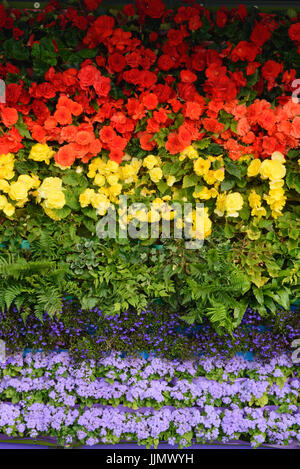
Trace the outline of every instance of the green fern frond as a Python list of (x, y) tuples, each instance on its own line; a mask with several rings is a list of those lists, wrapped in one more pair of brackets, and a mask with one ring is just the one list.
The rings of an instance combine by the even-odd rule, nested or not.
[(23, 293), (23, 289), (22, 286), (14, 284), (14, 285), (9, 286), (5, 291), (3, 296), (5, 305), (6, 306), (8, 310), (10, 307), (16, 299), (17, 297)]
[(0, 276), (5, 277), (12, 277), (18, 279), (25, 275), (30, 275), (36, 273), (40, 274), (47, 271), (51, 270), (55, 267), (55, 263), (47, 261), (39, 261), (27, 262), (23, 259), (21, 259), (16, 262), (11, 263), (5, 262), (0, 263)]
[(31, 252), (34, 259), (42, 258), (46, 256), (47, 254), (47, 258), (56, 258), (57, 254), (57, 244), (56, 242), (50, 234), (44, 231), (40, 234), (40, 237), (31, 244)]
[(49, 285), (45, 290), (37, 292), (36, 296), (37, 300), (37, 304), (35, 306), (35, 313), (40, 315), (42, 313), (46, 312), (51, 316), (59, 312), (62, 308), (62, 295), (60, 290), (56, 286)]

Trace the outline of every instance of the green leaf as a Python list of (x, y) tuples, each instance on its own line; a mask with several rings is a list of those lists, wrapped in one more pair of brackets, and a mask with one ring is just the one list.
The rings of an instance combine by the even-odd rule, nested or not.
[(165, 181), (162, 180), (158, 182), (157, 185), (158, 188), (162, 195), (163, 194), (169, 189), (169, 187)]
[(94, 222), (90, 219), (89, 218), (85, 218), (83, 221), (84, 226), (92, 233), (95, 233), (96, 231), (95, 222)]
[(19, 114), (19, 118), (17, 124), (16, 122), (15, 126), (19, 132), (22, 136), (27, 138), (31, 140), (32, 140), (32, 138), (27, 126), (23, 121), (23, 117), (22, 114)]
[(192, 175), (188, 175), (184, 176), (183, 181), (182, 187), (185, 189), (186, 188), (194, 186), (198, 183), (199, 179), (199, 177), (197, 175), (193, 174)]
[(300, 175), (298, 174), (297, 174), (293, 181), (293, 187), (299, 194), (300, 192)]
[(236, 231), (233, 225), (227, 222), (226, 222), (224, 230), (225, 234), (227, 238), (232, 238), (235, 234)]
[(234, 308), (234, 312), (235, 324), (234, 322), (235, 327), (239, 325), (241, 321), (242, 320), (248, 306), (248, 301), (246, 300), (242, 300), (237, 301)]
[(98, 303), (98, 298), (85, 296), (86, 297), (83, 297), (81, 301), (81, 305), (83, 309), (88, 310), (94, 308)]
[(72, 211), (71, 208), (66, 205), (63, 208), (54, 210), (58, 217), (59, 216), (61, 218), (65, 218), (70, 215), (71, 211)]
[(227, 191), (233, 188), (235, 184), (235, 180), (231, 178), (229, 178), (221, 182), (220, 188), (222, 192)]
[(150, 246), (154, 244), (157, 240), (156, 238), (148, 238), (150, 239), (143, 240), (141, 243), (141, 245), (146, 246)]
[(256, 287), (255, 288), (254, 286), (252, 290), (255, 297), (259, 304), (263, 305), (264, 303), (264, 298), (263, 291), (260, 289)]
[(82, 209), (83, 214), (88, 217), (95, 221), (98, 221), (98, 217), (95, 209), (93, 208), (87, 207)]
[(250, 211), (249, 206), (244, 204), (243, 208), (240, 210), (239, 215), (242, 220), (248, 220), (250, 216)]
[(62, 180), (64, 185), (76, 186), (80, 186), (83, 190), (87, 185), (87, 181), (85, 177), (82, 173), (78, 173), (74, 170), (69, 170), (67, 173), (62, 176)]
[(262, 396), (255, 401), (258, 406), (263, 407), (267, 405), (269, 400), (268, 401), (268, 397), (267, 393), (264, 393), (263, 396)]
[(208, 147), (211, 141), (211, 139), (209, 138), (203, 138), (203, 139), (195, 143), (194, 144), (194, 145), (197, 149), (202, 150)]
[(75, 210), (76, 211), (81, 209), (77, 194), (69, 190), (67, 191), (65, 191), (66, 205), (72, 209), (73, 210)]
[(21, 41), (17, 41), (13, 38), (10, 39), (5, 41), (2, 46), (4, 51), (6, 54), (8, 58), (23, 61), (27, 61), (29, 58), (29, 48), (22, 43)]
[(230, 174), (240, 179), (242, 175), (241, 170), (239, 167), (237, 162), (234, 162), (228, 159), (226, 159), (225, 162), (225, 170)]
[(276, 292), (279, 299), (278, 300), (279, 303), (282, 307), (289, 311), (290, 305), (289, 291), (286, 289), (281, 289)]
[(276, 311), (276, 306), (274, 302), (270, 297), (266, 296), (265, 295), (264, 303), (265, 301), (265, 306), (273, 312), (275, 313)]
[(79, 57), (85, 59), (89, 58), (93, 58), (97, 56), (98, 50), (97, 48), (93, 49), (83, 49), (78, 52)]
[(231, 131), (237, 134), (237, 126), (238, 122), (233, 120), (230, 124), (230, 127)]

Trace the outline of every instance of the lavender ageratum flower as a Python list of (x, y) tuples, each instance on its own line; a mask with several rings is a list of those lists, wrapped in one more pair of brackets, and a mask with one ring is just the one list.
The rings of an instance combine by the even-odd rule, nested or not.
[[(48, 430), (48, 436), (55, 434), (69, 442), (73, 438), (85, 441), (87, 445), (97, 444), (99, 440), (110, 443), (112, 433), (120, 439), (125, 439), (129, 437), (134, 440), (143, 441), (148, 438), (161, 439), (169, 433), (173, 443), (177, 441), (182, 445), (185, 432), (192, 432), (195, 438), (210, 440), (217, 438), (222, 441), (234, 438), (238, 434), (246, 435), (253, 432), (252, 442), (256, 446), (265, 440), (272, 443), (279, 444), (299, 437), (300, 414), (279, 414), (273, 411), (249, 408), (241, 409), (219, 409), (212, 406), (207, 406), (203, 409), (192, 408), (176, 409), (164, 408), (156, 411), (149, 409), (142, 411), (127, 412), (123, 409), (114, 408), (110, 406), (103, 407), (93, 406), (89, 409), (81, 409), (76, 425), (79, 430), (74, 431), (74, 420), (69, 419), (70, 425), (66, 424), (68, 413), (73, 411), (64, 407), (55, 407), (44, 404), (23, 409), (16, 420), (22, 419), (31, 436), (37, 436), (41, 431), (36, 430), (40, 427)], [(266, 436), (262, 438), (261, 433), (262, 431)], [(38, 419), (42, 419), (42, 423), (38, 423)], [(66, 440), (66, 430), (69, 434)], [(12, 405), (12, 409), (18, 406)]]
[(91, 437), (86, 440), (86, 445), (90, 446), (94, 446), (94, 445), (98, 444), (99, 440), (97, 438), (93, 438)]
[(80, 429), (77, 433), (77, 436), (79, 440), (83, 440), (85, 439), (87, 435), (86, 432), (85, 432), (81, 430)]
[[(67, 352), (57, 353), (31, 353), (21, 360), (19, 356), (8, 356), (6, 362), (1, 365), (0, 396), (0, 432), (11, 434), (13, 429), (20, 434), (55, 436), (66, 443), (80, 441), (92, 446), (98, 442), (111, 443), (127, 439), (139, 442), (169, 440), (176, 444), (182, 444), (188, 434), (199, 441), (228, 440), (243, 437), (249, 438), (254, 446), (267, 442), (282, 445), (294, 441), (300, 441), (300, 424), (299, 399), (300, 377), (288, 354), (273, 357), (268, 363), (257, 359), (250, 362), (241, 357), (228, 358), (212, 357), (199, 357), (194, 360), (169, 360), (159, 357), (147, 360), (135, 357), (121, 358), (119, 352), (112, 352), (99, 360), (74, 361)], [(288, 412), (277, 413), (278, 406), (288, 409)]]

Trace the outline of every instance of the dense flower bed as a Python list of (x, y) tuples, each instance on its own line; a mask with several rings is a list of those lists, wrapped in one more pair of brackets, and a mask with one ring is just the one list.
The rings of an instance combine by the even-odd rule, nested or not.
[[(284, 155), (299, 144), (299, 104), (291, 100), (292, 83), (296, 76), (297, 48), (299, 41), (299, 24), (295, 18), (279, 21), (272, 15), (260, 14), (254, 20), (242, 5), (221, 18), (219, 13), (213, 20), (208, 10), (201, 6), (181, 7), (178, 11), (166, 10), (160, 0), (155, 7), (145, 1), (124, 8), (118, 17), (87, 15), (84, 21), (73, 8), (65, 14), (55, 14), (59, 6), (53, 1), (44, 12), (29, 19), (29, 28), (25, 26), (25, 16), (12, 10), (1, 45), (3, 57), (15, 61), (2, 66), (1, 75), (7, 81), (6, 102), (1, 108), (1, 117), (4, 134), (1, 138), (2, 164), (2, 209), (7, 216), (12, 216), (18, 208), (34, 203), (41, 204), (46, 214), (56, 219), (68, 216), (72, 212), (92, 205), (100, 216), (105, 214), (110, 201), (114, 202), (121, 193), (133, 193), (154, 199), (165, 194), (165, 200), (199, 199), (204, 200), (217, 199), (211, 206), (219, 217), (236, 218), (243, 206), (250, 206), (252, 217), (261, 218), (280, 215), (287, 199), (283, 188), (286, 172)], [(292, 48), (288, 55), (278, 42), (278, 35), (284, 33)], [(247, 175), (249, 179), (244, 197), (237, 180)], [(206, 214), (205, 236), (211, 234), (211, 221)], [(298, 179), (295, 173), (289, 186), (297, 187)], [(276, 49), (270, 57), (267, 53), (275, 41)], [(158, 216), (152, 213), (148, 221), (155, 221)], [(247, 31), (239, 27), (240, 23), (248, 26)], [(7, 14), (2, 10), (3, 22)], [(143, 25), (142, 33), (136, 25)], [(46, 28), (40, 27), (46, 20)], [(25, 68), (31, 60), (31, 68)], [(231, 161), (240, 161), (235, 166)], [(70, 25), (73, 33), (70, 39)]]
[(29, 354), (24, 358), (22, 354), (9, 357), (6, 364), (1, 364), (0, 411), (0, 431), (11, 436), (55, 436), (63, 444), (80, 442), (92, 445), (99, 443), (116, 443), (122, 440), (133, 440), (149, 447), (163, 441), (182, 446), (189, 446), (192, 441), (226, 441), (240, 438), (250, 442), (254, 446), (267, 442), (282, 445), (299, 441), (299, 378), (297, 370), (288, 356), (283, 355), (265, 364), (259, 361), (249, 362), (240, 357), (227, 360), (208, 358), (195, 361), (169, 361), (157, 358), (148, 361), (140, 358), (122, 358), (116, 353), (111, 353), (97, 362), (93, 360), (79, 364), (74, 362), (67, 353), (42, 354)]
[[(0, 8), (0, 91), (6, 91), (0, 98), (0, 338), (6, 342), (7, 362), (0, 364), (0, 432), (12, 437), (55, 437), (62, 445), (133, 442), (150, 447), (165, 442), (182, 447), (198, 442), (245, 440), (255, 447), (263, 443), (283, 445), (300, 442), (299, 371), (291, 356), (293, 339), (300, 337), (299, 311), (290, 304), (300, 298), (300, 202), (300, 104), (297, 90), (300, 50), (300, 15), (292, 10), (273, 14), (240, 5), (230, 10), (223, 6), (215, 12), (195, 3), (168, 9), (161, 0), (137, 0), (121, 9), (103, 12), (99, 0), (85, 0), (76, 7), (63, 8), (54, 0), (41, 12)], [(115, 217), (118, 223), (105, 238), (100, 225)], [(186, 240), (201, 240), (192, 251), (187, 248)], [(236, 354), (251, 354), (252, 362)], [(121, 197), (127, 197), (125, 209)]]
[[(131, 306), (141, 312), (154, 297), (166, 297), (193, 322), (206, 315), (220, 327), (231, 329), (237, 326), (249, 304), (263, 313), (276, 310), (276, 303), (289, 310), (289, 301), (299, 296), (299, 169), (300, 107), (295, 86), (299, 64), (300, 22), (296, 12), (264, 13), (241, 5), (230, 10), (224, 7), (213, 13), (198, 4), (169, 9), (160, 1), (137, 1), (119, 10), (101, 14), (96, 1), (63, 10), (54, 0), (41, 12), (0, 9), (0, 76), (6, 84), (6, 102), (0, 105), (0, 209), (2, 214), (0, 232), (3, 260), (0, 275), (4, 277), (0, 297), (3, 308), (16, 304), (23, 314), (33, 309), (39, 317), (46, 309), (52, 314), (60, 310), (62, 294), (75, 294), (85, 310), (98, 305), (107, 313), (117, 313)], [(162, 229), (158, 222), (168, 221), (187, 238), (205, 239), (205, 244), (230, 241), (231, 276), (222, 271), (223, 261), (215, 262), (208, 277), (225, 283), (219, 298), (206, 293), (199, 299), (199, 283), (204, 284), (195, 255), (180, 262), (172, 258), (152, 261), (141, 257), (144, 266), (133, 267), (133, 261), (126, 259), (117, 274), (106, 261), (104, 272), (99, 272), (97, 261), (93, 272), (83, 271), (77, 246), (84, 239), (99, 242), (95, 248), (110, 259), (113, 253), (107, 240), (100, 244), (95, 227), (109, 213), (117, 213), (119, 223), (114, 244), (136, 253), (137, 240), (119, 239), (120, 231), (138, 225), (141, 231), (147, 222), (146, 232), (139, 231), (140, 242), (161, 244)], [(119, 210), (119, 196), (127, 196), (130, 211)], [(11, 235), (24, 249), (11, 252)], [(165, 244), (179, 251), (181, 242), (168, 239)], [(190, 211), (179, 217), (183, 203), (191, 203)], [(23, 272), (31, 272), (26, 280), (18, 281)], [(25, 246), (39, 244), (32, 254)], [(55, 250), (50, 249), (49, 238), (55, 239)], [(197, 203), (205, 203), (204, 210), (195, 208)], [(196, 226), (199, 219), (203, 222), (203, 231)], [(88, 259), (86, 266), (94, 266), (94, 260)], [(125, 290), (130, 281), (131, 295)], [(108, 293), (104, 299), (101, 284)], [(124, 289), (118, 284), (124, 280)], [(187, 265), (194, 260), (197, 265)]]
[(45, 313), (41, 322), (32, 313), (24, 323), (15, 307), (10, 315), (0, 311), (0, 338), (5, 340), (7, 349), (11, 353), (28, 349), (49, 351), (56, 350), (68, 350), (70, 354), (78, 359), (96, 358), (112, 349), (131, 356), (139, 353), (145, 356), (190, 359), (201, 355), (219, 357), (231, 357), (238, 353), (252, 355), (265, 361), (280, 355), (287, 350), (292, 350), (292, 341), (300, 337), (299, 311), (287, 312), (279, 309), (273, 317), (261, 318), (259, 314), (248, 309), (241, 323), (231, 335), (227, 332), (220, 336), (207, 321), (199, 326), (188, 326), (180, 317), (180, 313), (170, 313), (160, 306), (156, 311), (148, 308), (137, 317), (135, 311), (128, 311), (120, 315), (106, 316), (97, 307), (87, 312), (79, 309), (72, 299), (65, 300), (61, 314), (57, 317), (52, 318)]

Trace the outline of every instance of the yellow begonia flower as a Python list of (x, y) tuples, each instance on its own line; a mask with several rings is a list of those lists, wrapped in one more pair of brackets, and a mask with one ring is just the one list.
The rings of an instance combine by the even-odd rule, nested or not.
[(27, 198), (20, 200), (16, 202), (15, 206), (18, 207), (22, 208), (27, 203), (29, 199)]
[(138, 221), (143, 222), (147, 222), (148, 220), (148, 214), (147, 209), (140, 209), (142, 210), (137, 210), (134, 214), (134, 216)]
[(208, 216), (205, 216), (204, 219), (204, 236), (205, 238), (211, 235), (212, 231), (212, 222)]
[(15, 208), (12, 204), (8, 203), (7, 203), (3, 209), (3, 211), (6, 216), (11, 217), (15, 212)]
[(211, 187), (210, 192), (212, 198), (216, 198), (218, 196), (218, 192), (216, 188), (212, 188)]
[(206, 207), (205, 209), (201, 208), (200, 210), (193, 211), (192, 215), (193, 225), (190, 231), (190, 234), (193, 238), (198, 239), (202, 239), (208, 237), (211, 233), (212, 223), (208, 215), (208, 210)]
[(261, 165), (260, 172), (262, 179), (269, 179), (272, 181), (277, 181), (283, 178), (284, 177), (286, 173), (286, 169), (284, 165), (279, 161), (275, 159), (276, 160), (271, 160), (267, 159), (269, 160), (264, 160)]
[(182, 219), (180, 218), (176, 218), (175, 221), (175, 225), (178, 230), (180, 230), (184, 227), (184, 223)]
[(161, 216), (160, 211), (156, 210), (153, 208), (151, 208), (148, 213), (148, 221), (151, 223), (155, 223), (160, 221)]
[(135, 174), (135, 168), (130, 164), (124, 165), (126, 166), (121, 167), (121, 176), (123, 180), (127, 183), (131, 182), (133, 181), (133, 177)]
[(247, 172), (247, 176), (249, 177), (253, 177), (257, 176), (260, 172), (261, 166), (261, 161), (258, 159), (253, 159), (248, 167)]
[(95, 178), (96, 175), (96, 173), (97, 175), (96, 170), (89, 170), (87, 174), (87, 177), (92, 179)]
[(51, 209), (58, 209), (62, 208), (65, 204), (66, 202), (64, 193), (60, 190), (56, 190), (49, 192), (47, 195), (47, 197), (43, 203), (44, 207)]
[(108, 197), (110, 196), (110, 192), (108, 187), (105, 187), (103, 186), (99, 188), (98, 192), (103, 194), (107, 196)]
[(105, 194), (98, 193), (94, 193), (94, 194), (91, 199), (91, 203), (94, 208), (96, 208), (98, 214), (101, 215), (105, 215), (106, 212), (110, 205), (110, 201), (109, 200), (106, 196)]
[(119, 165), (116, 161), (110, 160), (108, 160), (105, 167), (105, 171), (110, 172), (118, 172), (119, 170)]
[(118, 183), (116, 183), (112, 185), (108, 188), (109, 194), (110, 196), (115, 197), (116, 197), (121, 194), (122, 189), (122, 185)]
[(203, 200), (209, 200), (212, 196), (210, 191), (207, 187), (203, 187), (200, 191), (196, 192), (196, 190), (193, 194), (194, 199), (195, 198), (199, 198)]
[(166, 203), (165, 202), (163, 206), (161, 206), (161, 215), (162, 219), (167, 220), (173, 220), (174, 218), (175, 213), (174, 212), (172, 209), (173, 208)]
[(223, 216), (226, 209), (226, 193), (222, 193), (218, 195), (216, 203), (216, 207), (214, 211), (218, 216)]
[(138, 173), (142, 165), (142, 164), (137, 158), (133, 158), (129, 166), (133, 168), (136, 174)]
[(40, 186), (37, 191), (38, 197), (39, 202), (42, 198), (46, 200), (42, 204), (44, 208), (53, 209), (59, 209), (63, 207), (66, 203), (65, 196), (62, 190), (62, 180), (57, 177), (48, 177), (50, 178), (45, 178)]
[(170, 175), (169, 177), (168, 175), (167, 182), (166, 180), (168, 186), (170, 187), (174, 185), (173, 184), (176, 182), (176, 178), (174, 176)]
[(0, 190), (3, 192), (8, 193), (10, 185), (9, 187), (9, 182), (4, 179), (0, 179)]
[(272, 181), (270, 181), (269, 184), (270, 189), (279, 189), (283, 187), (284, 185), (284, 180), (280, 179), (282, 180)]
[(189, 159), (195, 159), (199, 157), (197, 156), (199, 156), (197, 151), (194, 147), (190, 147), (190, 148), (187, 155)]
[(94, 189), (86, 189), (80, 194), (79, 198), (79, 202), (82, 208), (84, 208), (88, 206), (91, 202), (92, 198), (93, 197), (95, 193)]
[(116, 174), (112, 174), (107, 176), (107, 180), (108, 184), (112, 186), (118, 183), (119, 177), (120, 176)]
[(198, 153), (196, 149), (191, 145), (187, 147), (180, 153), (180, 155), (179, 159), (182, 160), (184, 160), (186, 156), (187, 157), (190, 159), (194, 159), (198, 158)]
[(265, 214), (267, 213), (264, 207), (259, 207), (261, 206), (257, 207), (256, 207), (252, 209), (251, 214), (252, 216), (256, 216), (260, 218), (267, 215)]
[(283, 207), (284, 209), (285, 203), (285, 199), (280, 199), (275, 201), (271, 204), (270, 205), (272, 210), (276, 211), (279, 212), (277, 211), (282, 211)]
[(154, 208), (156, 208), (155, 206), (159, 207), (163, 205), (164, 203), (164, 201), (160, 198), (156, 198), (152, 201), (152, 206), (153, 204)]
[(46, 197), (46, 194), (51, 191), (53, 190), (57, 190), (62, 188), (62, 181), (60, 178), (56, 177), (47, 177), (49, 178), (45, 178), (39, 188), (38, 191), (41, 195), (41, 197)]
[(225, 176), (225, 172), (224, 168), (221, 168), (217, 170), (214, 173), (215, 179), (220, 182), (222, 182), (224, 180)]
[(10, 166), (5, 167), (1, 167), (0, 165), (0, 178), (3, 179), (1, 178), (8, 180), (12, 179), (14, 177), (15, 173), (12, 168), (8, 167)]
[(284, 193), (285, 193), (283, 188), (279, 188), (275, 189), (270, 189), (269, 194), (267, 197), (268, 200), (270, 200), (270, 203), (275, 202), (273, 201), (281, 200), (285, 199)]
[(226, 199), (225, 206), (227, 214), (225, 214), (229, 217), (236, 217), (238, 216), (238, 212), (242, 209), (244, 201), (240, 193), (234, 192), (236, 193), (231, 193), (226, 196)]
[(208, 159), (204, 159), (201, 157), (194, 161), (194, 171), (198, 176), (202, 176), (208, 173), (211, 163)]
[(0, 195), (0, 210), (4, 210), (2, 209), (8, 204), (8, 200), (7, 200), (6, 196), (2, 195)]
[(216, 161), (219, 161), (223, 163), (223, 159), (222, 155), (216, 156), (209, 155), (208, 154), (207, 159), (210, 159), (208, 160), (212, 162)]
[(207, 184), (211, 185), (215, 183), (216, 181), (215, 171), (211, 170), (210, 170), (205, 174), (204, 173), (203, 178)]
[(273, 218), (274, 217), (275, 218), (283, 214), (281, 212), (285, 205), (286, 201), (286, 197), (284, 194), (284, 189), (281, 187), (274, 187), (274, 184), (273, 187), (270, 189), (269, 194), (264, 196), (264, 198), (267, 202), (271, 209)]
[(143, 161), (143, 166), (150, 170), (155, 166), (159, 164), (158, 158), (154, 155), (148, 155)]
[(31, 174), (32, 185), (32, 189), (36, 189), (40, 186), (41, 182), (38, 176), (34, 174)]
[(14, 168), (14, 155), (10, 153), (6, 154), (1, 154), (0, 157), (0, 179), (4, 179), (9, 180), (13, 178), (15, 174), (13, 170)]
[(276, 160), (282, 163), (285, 163), (285, 159), (283, 154), (281, 152), (277, 151), (276, 151), (272, 153), (271, 158), (272, 160)]
[(251, 208), (257, 208), (261, 206), (261, 197), (259, 194), (258, 195), (254, 189), (252, 189), (248, 197), (249, 204)]
[(10, 185), (8, 193), (10, 198), (13, 200), (21, 200), (27, 198), (28, 189), (27, 185), (20, 181), (15, 181), (17, 182), (14, 182)]
[(150, 168), (149, 173), (150, 177), (153, 182), (156, 183), (160, 181), (163, 175), (161, 168), (155, 167), (151, 169)]
[(21, 182), (27, 186), (28, 190), (34, 189), (40, 186), (40, 182), (37, 176), (32, 176), (34, 177), (25, 174), (18, 176), (18, 182)]
[(106, 163), (102, 158), (98, 157), (95, 157), (91, 162), (89, 166), (89, 170), (96, 171), (100, 172), (101, 173), (105, 171), (106, 169)]
[(29, 155), (29, 159), (32, 159), (39, 162), (43, 161), (47, 164), (49, 164), (52, 157), (55, 153), (47, 144), (36, 143), (31, 149)]
[(105, 176), (102, 175), (98, 173), (95, 176), (94, 180), (94, 184), (100, 187), (103, 187), (101, 186), (105, 185), (105, 181), (106, 182)]

